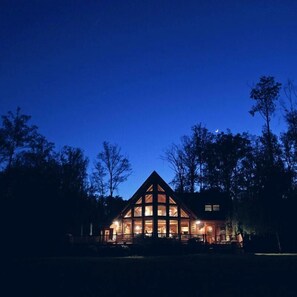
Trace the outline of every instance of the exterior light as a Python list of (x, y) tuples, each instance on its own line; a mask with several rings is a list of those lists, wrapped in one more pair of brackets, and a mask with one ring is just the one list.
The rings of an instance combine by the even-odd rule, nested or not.
[(198, 225), (202, 222), (199, 220), (198, 220), (196, 221), (196, 225)]

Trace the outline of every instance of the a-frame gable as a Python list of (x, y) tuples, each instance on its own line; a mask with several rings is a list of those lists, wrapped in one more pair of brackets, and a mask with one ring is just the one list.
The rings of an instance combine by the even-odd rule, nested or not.
[(190, 217), (196, 220), (196, 215), (190, 210), (187, 207), (177, 196), (171, 188), (160, 176), (155, 170), (152, 173), (128, 201), (128, 203), (121, 213), (117, 218), (125, 216), (134, 206), (134, 205), (141, 204), (140, 199), (144, 199), (145, 194), (147, 193), (152, 195), (155, 190), (161, 194), (163, 193), (169, 196), (169, 204), (176, 204), (180, 206), (182, 212), (188, 214), (182, 217)]

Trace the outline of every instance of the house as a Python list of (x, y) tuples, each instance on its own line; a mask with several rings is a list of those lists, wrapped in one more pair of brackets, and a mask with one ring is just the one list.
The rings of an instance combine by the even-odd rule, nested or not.
[[(140, 187), (128, 202), (127, 206), (122, 211), (113, 221), (110, 227), (106, 229), (104, 235), (111, 241), (119, 243), (131, 243), (140, 238), (152, 237), (153, 238), (171, 238), (185, 242), (192, 238), (205, 243), (224, 243), (230, 241), (232, 232), (230, 232), (226, 226), (226, 205), (225, 200), (216, 195), (208, 195), (192, 194), (182, 195), (175, 193), (165, 181), (154, 171)], [(188, 207), (192, 204), (192, 208)]]

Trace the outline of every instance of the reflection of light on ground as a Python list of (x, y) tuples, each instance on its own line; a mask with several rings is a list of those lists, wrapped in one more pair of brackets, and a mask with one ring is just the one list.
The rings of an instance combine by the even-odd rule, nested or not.
[(256, 253), (253, 255), (260, 256), (297, 256), (297, 253)]

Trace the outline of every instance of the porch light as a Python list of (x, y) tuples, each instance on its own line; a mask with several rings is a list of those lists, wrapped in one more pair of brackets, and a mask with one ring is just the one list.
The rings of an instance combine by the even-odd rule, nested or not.
[(196, 221), (196, 225), (198, 225), (202, 222), (199, 220), (198, 220)]

